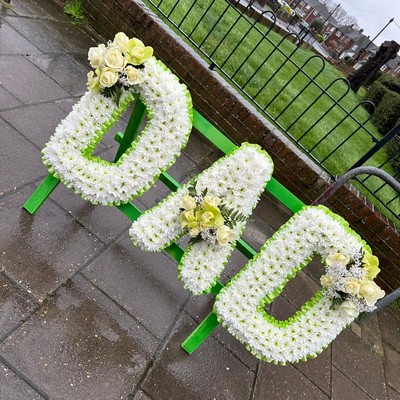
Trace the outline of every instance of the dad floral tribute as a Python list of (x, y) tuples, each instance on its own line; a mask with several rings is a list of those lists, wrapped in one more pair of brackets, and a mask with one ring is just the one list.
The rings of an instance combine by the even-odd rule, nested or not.
[[(44, 163), (52, 174), (83, 197), (95, 204), (114, 205), (125, 203), (147, 190), (162, 172), (174, 163), (181, 150), (186, 144), (191, 130), (192, 106), (190, 94), (184, 85), (160, 62), (153, 57), (153, 49), (143, 44), (139, 39), (128, 37), (120, 31), (107, 45), (102, 44), (89, 50), (88, 58), (91, 66), (96, 69), (88, 73), (88, 90), (73, 108), (72, 112), (60, 123), (42, 152)], [(113, 124), (119, 119), (130, 104), (139, 97), (147, 109), (147, 124), (145, 128), (119, 160), (113, 164), (92, 155), (94, 149)]]
[[(302, 208), (264, 244), (260, 252), (217, 294), (214, 311), (219, 321), (257, 357), (275, 363), (297, 362), (318, 355), (352, 321), (361, 313), (374, 310), (377, 299), (384, 297), (384, 292), (373, 281), (379, 271), (377, 257), (373, 256), (369, 247), (341, 218), (322, 206)], [(190, 93), (167, 68), (153, 57), (153, 49), (135, 38), (129, 38), (121, 31), (109, 43), (90, 48), (88, 57), (93, 70), (88, 73), (88, 91), (73, 108), (72, 112), (62, 121), (43, 150), (43, 161), (52, 174), (89, 201), (107, 205), (117, 205), (126, 202), (146, 191), (163, 171), (173, 163), (186, 143), (191, 129), (192, 111)], [(129, 231), (133, 241), (147, 251), (159, 251), (187, 234), (191, 238), (179, 265), (179, 276), (186, 288), (197, 294), (209, 292), (221, 274), (267, 182), (272, 178), (273, 164), (268, 154), (257, 145), (243, 143), (240, 147), (218, 161), (136, 220)], [(264, 307), (275, 299), (282, 291), (284, 286), (318, 254), (327, 269), (321, 279), (322, 289), (292, 317), (280, 322), (265, 312)], [(130, 103), (138, 98), (146, 105), (148, 121), (146, 127), (117, 162), (111, 163), (92, 156), (93, 150), (110, 127), (119, 119)]]

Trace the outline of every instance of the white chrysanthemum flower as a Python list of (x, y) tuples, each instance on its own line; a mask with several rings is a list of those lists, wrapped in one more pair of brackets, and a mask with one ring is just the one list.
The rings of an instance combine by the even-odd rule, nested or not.
[[(314, 253), (322, 254), (323, 258), (332, 253), (330, 249), (332, 236), (335, 243), (335, 252), (351, 256), (356, 255), (365, 244), (359, 237), (345, 225), (344, 221), (322, 206), (306, 207), (300, 211), (271, 238), (262, 248), (260, 253), (223, 289), (217, 297), (214, 310), (225, 327), (242, 342), (250, 347), (252, 353), (258, 357), (274, 363), (296, 362), (306, 358), (317, 356), (355, 317), (344, 313), (337, 309), (332, 309), (332, 300), (321, 291), (293, 317), (286, 321), (277, 321), (261, 310), (266, 298), (272, 301), (292, 274), (301, 269), (300, 263), (312, 257)], [(303, 237), (301, 249), (294, 256), (291, 250), (293, 238), (297, 237), (298, 232)], [(367, 311), (360, 301), (355, 303), (359, 311)], [(342, 285), (350, 272), (346, 271), (338, 284)], [(235, 305), (240, 305), (240, 312), (235, 311)], [(340, 267), (335, 264), (333, 268), (338, 271)], [(299, 253), (303, 258), (299, 261)]]
[[(43, 161), (50, 171), (66, 185), (94, 204), (116, 205), (125, 203), (148, 189), (158, 176), (173, 163), (186, 143), (191, 129), (191, 99), (188, 91), (163, 64), (152, 58), (145, 62), (141, 72), (145, 81), (134, 87), (136, 93), (146, 105), (148, 113), (152, 116), (143, 132), (139, 135), (130, 148), (116, 164), (91, 157), (92, 150), (134, 99), (130, 90), (124, 90), (118, 107), (113, 100), (93, 92), (87, 92), (73, 108), (72, 112), (61, 122), (43, 150)], [(133, 173), (132, 166), (138, 166)]]

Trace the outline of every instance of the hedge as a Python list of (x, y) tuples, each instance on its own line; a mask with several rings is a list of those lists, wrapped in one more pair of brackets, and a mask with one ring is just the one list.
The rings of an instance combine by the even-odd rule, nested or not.
[(381, 133), (385, 134), (394, 127), (399, 119), (400, 115), (400, 94), (394, 92), (389, 90), (382, 98), (379, 104), (373, 117), (372, 121)]

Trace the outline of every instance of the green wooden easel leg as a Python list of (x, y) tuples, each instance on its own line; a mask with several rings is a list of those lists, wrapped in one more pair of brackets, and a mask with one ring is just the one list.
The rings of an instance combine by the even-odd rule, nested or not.
[(138, 98), (135, 105), (124, 134), (122, 135), (119, 131), (115, 137), (115, 140), (120, 143), (117, 153), (115, 157), (114, 162), (118, 161), (119, 159), (131, 145), (137, 134), (145, 114), (146, 108), (144, 104)]
[(187, 353), (192, 354), (212, 332), (219, 324), (216, 314), (215, 315), (212, 311), (198, 326), (188, 337), (182, 344), (181, 346)]
[(60, 182), (61, 181), (50, 173), (41, 183), (37, 188), (32, 194), (26, 202), (23, 207), (26, 210), (31, 214), (34, 214), (43, 203), (50, 195)]

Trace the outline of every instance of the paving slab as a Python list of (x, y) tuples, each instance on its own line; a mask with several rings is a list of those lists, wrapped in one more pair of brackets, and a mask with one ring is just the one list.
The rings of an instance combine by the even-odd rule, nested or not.
[(283, 366), (279, 366), (267, 363), (260, 363), (260, 367), (257, 376), (254, 394), (252, 400), (263, 400), (267, 399), (282, 400), (298, 400), (302, 399), (307, 400), (311, 399), (316, 400), (326, 400), (330, 398), (327, 395), (315, 385), (311, 382), (300, 372), (291, 365)]
[(41, 51), (28, 40), (20, 34), (6, 22), (2, 20), (0, 23), (0, 55), (22, 54), (26, 54), (37, 53)]
[(354, 399), (361, 400), (370, 400), (371, 398), (351, 381), (341, 372), (337, 368), (333, 367), (332, 370), (332, 400)]
[(37, 313), (0, 346), (0, 354), (19, 371), (35, 383), (51, 399), (71, 399), (78, 400), (97, 399), (101, 400), (124, 399), (133, 391), (134, 386), (139, 380), (159, 345), (158, 341), (107, 297), (99, 291), (84, 278), (79, 276), (66, 286), (61, 288), (54, 297)]
[(61, 119), (65, 117), (67, 113), (61, 110), (57, 105), (52, 102), (42, 104), (15, 108), (11, 110), (0, 112), (0, 115), (11, 125), (39, 148), (41, 150), (54, 132)]
[(51, 201), (47, 201), (33, 217), (21, 207), (33, 191), (34, 186), (29, 186), (16, 193), (2, 198), (0, 202), (0, 230), (2, 234), (0, 238), (0, 267), (13, 279), (29, 291), (36, 297), (38, 301), (43, 301), (49, 293), (52, 293), (97, 253), (102, 249), (103, 245), (62, 210)]
[(314, 359), (310, 359), (306, 362), (300, 362), (292, 365), (299, 371), (312, 382), (328, 395), (330, 395), (331, 391), (331, 345), (324, 350)]
[(387, 343), (391, 345), (396, 351), (400, 353), (400, 316), (399, 312), (395, 312), (389, 309), (384, 309), (378, 313), (378, 318), (380, 330), (382, 336), (382, 340)]
[[(85, 69), (78, 65), (71, 56), (63, 54), (39, 54), (27, 56), (28, 60), (30, 61), (51, 78), (70, 94), (74, 96), (82, 96), (86, 91), (87, 73), (90, 69), (89, 68)], [(68, 70), (68, 74), (64, 73)]]
[(372, 351), (382, 357), (384, 356), (380, 329), (378, 319), (378, 314), (374, 314), (369, 316), (365, 319), (360, 322), (359, 325), (361, 329), (361, 338), (364, 343), (369, 346)]
[(35, 303), (21, 290), (18, 290), (10, 281), (0, 274), (0, 339), (13, 329), (17, 327), (19, 323), (27, 317), (36, 307)]
[(332, 361), (334, 366), (338, 369), (373, 399), (382, 400), (387, 398), (385, 379), (383, 368), (383, 362), (381, 357), (370, 352), (367, 346), (350, 330), (346, 329), (337, 337), (333, 343)]
[(66, 17), (61, 15), (63, 15), (62, 9), (54, 4), (53, 2), (45, 0), (25, 0), (21, 1), (14, 1), (10, 2), (10, 9), (3, 7), (1, 11), (3, 16), (15, 16), (33, 18), (47, 19), (62, 18)]
[(125, 217), (117, 207), (97, 205), (93, 205), (76, 194), (71, 190), (67, 188), (61, 183), (52, 194), (52, 199), (62, 206), (73, 218), (104, 243), (109, 243), (114, 240), (130, 227), (131, 223), (129, 219)]
[(34, 65), (21, 55), (13, 55), (11, 56), (4, 56), (0, 58), (0, 73), (2, 85), (20, 101), (26, 104), (30, 104), (38, 102), (43, 102), (70, 96), (68, 92), (61, 88), (58, 84), (48, 77)]
[(40, 400), (45, 399), (25, 382), (20, 378), (16, 374), (0, 362), (0, 398), (6, 400)]
[(0, 131), (2, 135), (0, 150), (0, 196), (6, 192), (12, 191), (22, 185), (30, 182), (46, 174), (46, 170), (41, 161), (40, 151), (19, 133), (10, 126), (10, 125), (0, 118)]
[(19, 100), (18, 100), (0, 84), (0, 110), (1, 110), (18, 106), (22, 104)]
[(134, 246), (127, 232), (121, 239), (111, 245), (105, 252), (86, 268), (83, 272), (91, 281), (138, 320), (157, 337), (162, 338), (167, 332), (174, 320), (176, 315), (189, 295), (177, 279), (177, 267), (175, 261), (165, 254), (161, 253), (147, 253)]
[(69, 22), (63, 22), (46, 20), (45, 22), (41, 19), (31, 19), (9, 16), (4, 19), (25, 37), (29, 39), (33, 44), (43, 52), (50, 53), (62, 53), (87, 52), (90, 47), (96, 45), (95, 41), (84, 34), (82, 30), (78, 27)]
[(133, 399), (134, 400), (151, 400), (150, 398), (145, 395), (142, 391), (141, 391), (137, 393)]
[(181, 343), (195, 327), (194, 321), (184, 313), (179, 320), (173, 335), (164, 349), (159, 359), (142, 384), (143, 390), (152, 398), (159, 400), (186, 399), (195, 400), (215, 399), (222, 400), (245, 400), (250, 399), (255, 374), (251, 371), (219, 343), (211, 337), (190, 356), (179, 347)]
[(397, 392), (389, 387), (388, 388), (388, 400), (400, 400), (400, 393)]
[(384, 343), (384, 352), (385, 356), (384, 361), (384, 365), (386, 381), (389, 386), (397, 392), (400, 393), (400, 354), (388, 344)]
[(213, 144), (198, 131), (194, 128), (191, 133), (187, 144), (183, 151), (193, 162), (197, 164), (203, 161), (207, 157), (214, 152), (215, 152), (215, 148)]

